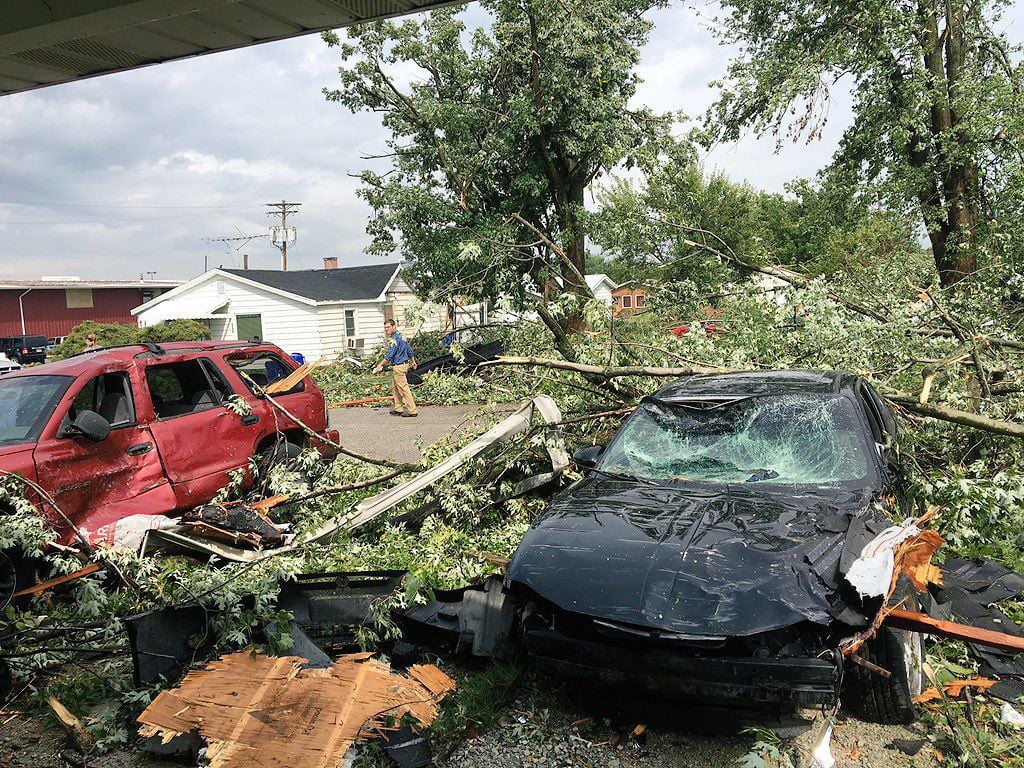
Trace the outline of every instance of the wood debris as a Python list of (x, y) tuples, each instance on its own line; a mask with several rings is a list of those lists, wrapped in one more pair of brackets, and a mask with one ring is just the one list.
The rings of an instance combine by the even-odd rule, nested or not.
[(455, 689), (455, 683), (434, 665), (413, 665), (405, 674), (393, 673), (388, 665), (366, 653), (345, 655), (328, 669), (301, 669), (305, 659), (293, 656), (276, 658), (245, 652), (229, 655), (187, 675), (177, 689), (162, 692), (138, 718), (142, 738), (158, 736), (165, 742), (196, 729), (207, 743), (206, 757), (211, 768), (269, 768), (273, 766), (300, 766), (304, 768), (336, 768), (353, 742), (373, 737), (387, 715), (400, 718), (408, 713), (425, 726), (436, 718), (438, 701)]
[[(972, 679), (953, 680), (943, 684), (945, 695), (954, 698), (961, 696), (966, 688), (971, 688), (977, 691), (984, 691), (995, 685), (997, 681), (987, 678), (977, 677)], [(926, 689), (912, 700), (915, 705), (935, 700), (939, 700), (943, 697), (935, 686)]]
[(885, 616), (885, 623), (895, 628), (944, 637), (1016, 652), (1024, 651), (1024, 638), (1003, 633), (948, 621), (934, 619), (926, 614), (893, 607)]
[(285, 377), (262, 387), (263, 391), (270, 395), (289, 391), (325, 361), (326, 357), (322, 357), (312, 363), (304, 363), (300, 365)]
[(72, 713), (58, 700), (51, 695), (46, 698), (48, 704), (67, 735), (68, 741), (75, 749), (84, 754), (90, 752), (96, 745), (95, 738), (91, 732), (87, 730), (78, 718)]

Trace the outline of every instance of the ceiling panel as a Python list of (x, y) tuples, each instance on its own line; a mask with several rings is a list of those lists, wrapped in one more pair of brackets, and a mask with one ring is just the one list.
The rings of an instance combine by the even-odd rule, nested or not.
[(197, 55), (261, 43), (454, 4), (453, 0), (87, 0), (57, 3), (50, 0), (0, 0), (0, 95)]

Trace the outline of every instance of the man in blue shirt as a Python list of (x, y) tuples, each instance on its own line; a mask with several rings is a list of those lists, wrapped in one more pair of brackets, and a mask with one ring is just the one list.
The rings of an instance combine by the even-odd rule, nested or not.
[(377, 373), (381, 371), (385, 364), (390, 364), (393, 372), (393, 388), (394, 408), (389, 412), (393, 415), (408, 417), (417, 417), (417, 408), (408, 383), (407, 376), (409, 369), (416, 370), (417, 364), (411, 345), (405, 340), (397, 330), (397, 326), (393, 319), (385, 320), (385, 333), (388, 340), (388, 346), (384, 358), (374, 367), (373, 372)]

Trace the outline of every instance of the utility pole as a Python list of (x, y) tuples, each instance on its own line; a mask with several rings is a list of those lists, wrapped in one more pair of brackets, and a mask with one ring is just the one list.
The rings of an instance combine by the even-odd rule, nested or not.
[(287, 227), (287, 215), (298, 213), (298, 209), (303, 203), (281, 201), (280, 203), (263, 204), (273, 210), (267, 212), (267, 216), (281, 216), (281, 226), (273, 228), (272, 242), (279, 247), (282, 253), (282, 271), (287, 271), (287, 251), (288, 241), (295, 241), (295, 228)]

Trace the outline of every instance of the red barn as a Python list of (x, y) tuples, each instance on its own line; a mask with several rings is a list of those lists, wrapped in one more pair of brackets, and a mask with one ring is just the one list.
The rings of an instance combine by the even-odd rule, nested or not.
[(104, 323), (121, 323), (137, 325), (136, 318), (130, 313), (132, 309), (179, 285), (183, 281), (165, 280), (87, 280), (60, 277), (26, 281), (0, 280), (0, 336), (30, 334), (51, 337), (67, 335), (73, 327), (87, 320)]

